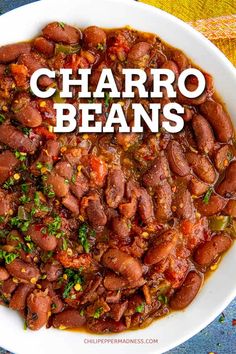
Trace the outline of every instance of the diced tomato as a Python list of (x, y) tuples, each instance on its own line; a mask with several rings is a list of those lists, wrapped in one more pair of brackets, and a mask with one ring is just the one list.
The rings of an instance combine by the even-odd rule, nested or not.
[(183, 220), (181, 225), (181, 229), (183, 234), (186, 235), (191, 233), (193, 228), (193, 223), (191, 221), (187, 220)]
[(49, 131), (46, 127), (42, 126), (34, 128), (34, 133), (40, 135), (46, 139), (48, 140), (53, 139), (51, 140), (56, 140), (56, 134), (53, 134), (55, 133)]
[(78, 68), (89, 68), (89, 64), (87, 60), (83, 57), (82, 57), (77, 54), (72, 54), (66, 62), (65, 64), (65, 68), (70, 68), (75, 72), (77, 72)]
[(90, 164), (91, 172), (90, 176), (92, 180), (92, 183), (96, 185), (97, 186), (103, 186), (104, 182), (105, 182), (105, 178), (108, 172), (107, 166), (105, 162), (100, 158), (96, 156), (92, 155), (90, 159)]
[(24, 65), (15, 64), (11, 64), (10, 69), (16, 83), (18, 87), (23, 87), (27, 85), (28, 71), (27, 67)]

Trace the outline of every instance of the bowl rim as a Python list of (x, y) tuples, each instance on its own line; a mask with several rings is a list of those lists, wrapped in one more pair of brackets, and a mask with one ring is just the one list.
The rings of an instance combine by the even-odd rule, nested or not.
[[(192, 27), (178, 18), (162, 10), (150, 5), (139, 2), (127, 0), (99, 0), (102, 2), (121, 4), (127, 6), (131, 9), (134, 8), (138, 8), (145, 11), (144, 16), (149, 14), (147, 12), (154, 13), (158, 16), (159, 15), (174, 23), (185, 31), (187, 31), (198, 40), (208, 46), (213, 55), (217, 56), (221, 63), (225, 68), (232, 76), (232, 80), (236, 82), (236, 71), (233, 65), (217, 47), (200, 33), (198, 32)], [(161, 352), (154, 346), (146, 351), (149, 353), (163, 353), (177, 346), (192, 337), (204, 328), (220, 314), (236, 295), (236, 284), (234, 288), (225, 298), (226, 299), (219, 304), (218, 303), (217, 310), (206, 319), (185, 334), (165, 346)], [(17, 16), (21, 14), (26, 10), (35, 12), (38, 6), (44, 8), (45, 3), (54, 3), (58, 5), (65, 3), (65, 0), (42, 0), (21, 6), (6, 13), (0, 16), (0, 27), (3, 19), (11, 18), (13, 16)], [(12, 351), (17, 350), (14, 348), (15, 342), (5, 345), (6, 338), (0, 341), (3, 342), (3, 346)], [(233, 253), (232, 249), (226, 255), (227, 260)], [(86, 4), (92, 1), (78, 0), (78, 3), (82, 2)], [(236, 255), (236, 244), (232, 247), (234, 250), (234, 255)], [(70, 0), (71, 2), (77, 0)], [(171, 318), (171, 315), (167, 316)], [(221, 263), (225, 261), (224, 259)]]

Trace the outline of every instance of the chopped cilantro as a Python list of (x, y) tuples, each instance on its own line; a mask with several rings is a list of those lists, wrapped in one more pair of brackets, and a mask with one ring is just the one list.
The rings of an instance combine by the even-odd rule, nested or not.
[(58, 22), (59, 26), (63, 29), (65, 28), (65, 23), (63, 22)]
[(93, 318), (98, 319), (99, 319), (101, 315), (103, 312), (103, 307), (100, 307), (96, 309), (93, 315)]
[(165, 295), (161, 294), (158, 296), (158, 300), (164, 304), (167, 304), (168, 303), (168, 299)]
[(26, 160), (27, 156), (27, 154), (25, 153), (20, 152), (17, 150), (16, 149), (15, 154), (16, 158), (21, 161), (22, 161), (22, 162)]
[(88, 240), (87, 237), (88, 232), (88, 228), (87, 224), (84, 223), (79, 229), (78, 233), (78, 237), (80, 242), (84, 249), (86, 253), (89, 253), (90, 249), (90, 245)]
[(99, 50), (103, 51), (105, 47), (104, 44), (100, 43), (97, 45), (97, 50)]
[(140, 304), (142, 305), (137, 306), (135, 310), (137, 314), (138, 313), (142, 313), (144, 311), (145, 303)]
[(23, 194), (19, 199), (19, 201), (23, 204), (30, 202), (31, 198), (30, 200), (30, 197), (26, 196), (26, 194)]
[(105, 98), (104, 96), (105, 100), (105, 107), (109, 107), (110, 103), (111, 103), (112, 99), (107, 91), (106, 93), (105, 91)]
[(69, 269), (66, 269), (64, 274), (67, 276), (67, 283), (64, 289), (63, 294), (63, 298), (68, 298), (73, 287), (77, 284), (83, 285), (83, 279), (81, 275), (81, 270), (77, 271), (71, 270), (73, 269), (67, 268)]
[(8, 189), (14, 185), (15, 181), (13, 177), (9, 177), (11, 178), (8, 178), (6, 182), (3, 184), (3, 188), (6, 189)]
[(213, 189), (211, 188), (209, 188), (205, 194), (203, 198), (203, 203), (208, 204), (211, 196), (213, 192)]
[(2, 114), (0, 114), (0, 124), (2, 124), (5, 120), (6, 119), (4, 115)]
[(17, 254), (8, 252), (1, 250), (0, 251), (0, 259), (5, 259), (3, 260), (7, 263), (5, 264), (9, 264), (13, 262), (18, 256)]

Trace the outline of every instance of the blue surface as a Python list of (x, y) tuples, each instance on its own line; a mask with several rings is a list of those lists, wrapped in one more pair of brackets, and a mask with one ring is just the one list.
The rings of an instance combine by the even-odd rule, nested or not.
[[(228, 307), (224, 312), (224, 316), (220, 316), (213, 322), (202, 331), (198, 334), (183, 344), (172, 350), (167, 353), (169, 354), (206, 354), (210, 353), (223, 354), (236, 354), (236, 326), (233, 326), (232, 322), (236, 317), (236, 300), (234, 300)], [(26, 4), (36, 1), (26, 0), (0, 0), (0, 12), (4, 13), (17, 7)], [(0, 348), (0, 354), (8, 354), (10, 353)], [(0, 342), (1, 340), (1, 333), (0, 335)]]

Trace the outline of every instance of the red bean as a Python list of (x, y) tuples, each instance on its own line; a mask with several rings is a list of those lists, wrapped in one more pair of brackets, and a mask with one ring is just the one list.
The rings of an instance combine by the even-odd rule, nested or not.
[[(27, 236), (28, 235), (31, 237), (32, 241), (36, 243), (36, 245), (40, 247), (41, 249), (46, 251), (50, 251), (54, 250), (57, 246), (57, 239), (54, 235), (50, 235), (47, 230), (47, 227), (43, 224), (31, 224), (27, 232)], [(45, 234), (44, 232), (45, 229)]]
[(117, 216), (112, 219), (112, 229), (115, 234), (116, 235), (120, 238), (122, 239), (126, 239), (129, 235), (130, 231), (130, 227), (129, 222), (127, 219), (120, 217)]
[(50, 189), (51, 187), (57, 197), (64, 197), (68, 194), (69, 190), (69, 186), (66, 182), (64, 178), (56, 174), (52, 173), (47, 176), (46, 184)]
[(0, 63), (8, 63), (13, 61), (17, 59), (21, 54), (25, 53), (29, 53), (31, 49), (31, 44), (27, 42), (23, 43), (19, 43), (7, 45), (0, 47)]
[(176, 141), (170, 141), (167, 147), (167, 155), (169, 164), (172, 171), (176, 174), (180, 176), (185, 176), (189, 174), (190, 173), (190, 169), (187, 161), (186, 160), (184, 155), (180, 144)]
[(79, 203), (77, 198), (72, 195), (73, 194), (68, 193), (62, 200), (62, 204), (69, 210), (70, 210), (72, 214), (77, 215), (79, 215)]
[(148, 193), (145, 188), (140, 188), (140, 193), (138, 205), (138, 210), (142, 220), (145, 224), (151, 223), (153, 221), (154, 217), (154, 211), (153, 202), (151, 197)]
[(89, 184), (88, 179), (84, 176), (85, 175), (81, 172), (77, 174), (75, 181), (70, 184), (70, 189), (73, 194), (79, 199), (84, 196), (85, 193), (88, 192), (89, 188)]
[(216, 214), (222, 210), (225, 206), (227, 202), (226, 201), (226, 200), (217, 195), (211, 195), (208, 202), (204, 202), (204, 200), (202, 199), (196, 199), (195, 201), (195, 205), (197, 209), (200, 213), (201, 214), (205, 216), (212, 216)]
[(44, 265), (42, 269), (42, 272), (46, 274), (47, 278), (46, 278), (49, 282), (53, 282), (57, 280), (62, 275), (63, 271), (63, 269), (60, 263), (56, 261), (51, 261), (53, 262), (48, 262), (45, 264)]
[(179, 218), (193, 220), (195, 219), (195, 214), (193, 202), (190, 194), (188, 190), (184, 187), (180, 186), (177, 190), (173, 201), (173, 209), (176, 209), (176, 213)]
[(102, 319), (94, 320), (94, 319), (88, 322), (87, 325), (89, 330), (96, 333), (110, 333), (110, 332), (114, 333), (118, 333), (123, 331), (127, 328), (123, 322), (121, 321), (116, 321), (110, 318), (108, 318), (104, 320)]
[(196, 296), (202, 284), (202, 278), (199, 274), (194, 271), (190, 271), (192, 272), (189, 272), (184, 282), (181, 287), (177, 290), (171, 298), (170, 301), (170, 305), (172, 309), (177, 310), (181, 310), (188, 306), (193, 300)]
[(173, 50), (171, 54), (171, 58), (178, 66), (180, 72), (181, 72), (189, 67), (189, 62), (188, 58), (184, 55), (184, 53), (179, 50), (175, 50), (177, 49)]
[(158, 263), (162, 260), (168, 257), (169, 255), (175, 247), (177, 242), (179, 238), (179, 234), (176, 230), (172, 229), (172, 230), (165, 231), (164, 233), (157, 237), (157, 238), (154, 242), (154, 243), (149, 249), (146, 255), (144, 260), (146, 264), (151, 265)]
[(214, 101), (206, 101), (205, 103), (201, 104), (200, 109), (203, 114), (213, 127), (214, 131), (218, 138), (220, 142), (227, 142), (232, 138), (233, 134), (233, 128), (232, 123), (229, 116), (228, 115), (223, 109), (222, 105)]
[(86, 320), (87, 319), (83, 316), (81, 316), (80, 311), (73, 309), (67, 309), (62, 312), (54, 316), (52, 321), (53, 327), (58, 328), (62, 327), (67, 328), (77, 328), (81, 327), (85, 324)]
[(186, 155), (187, 160), (189, 164), (192, 168), (194, 173), (203, 181), (207, 183), (211, 184), (215, 181), (216, 175), (215, 171), (213, 166), (209, 160), (206, 156), (197, 154), (193, 152), (188, 152)]
[(26, 306), (26, 300), (30, 292), (32, 292), (35, 286), (32, 284), (20, 284), (15, 291), (13, 295), (9, 304), (10, 308), (21, 312), (24, 311), (24, 310)]
[(13, 101), (12, 109), (14, 113), (14, 118), (18, 121), (23, 125), (30, 128), (34, 128), (40, 126), (42, 123), (42, 117), (39, 111), (34, 107), (32, 105), (30, 101), (30, 97), (28, 94), (24, 93), (20, 93), (16, 98), (14, 102)]
[(6, 150), (0, 154), (0, 184), (4, 183), (8, 178), (13, 171), (14, 171), (15, 167), (19, 164), (19, 160), (17, 159), (13, 153), (8, 150)]
[(168, 60), (166, 61), (165, 61), (163, 65), (160, 67), (162, 68), (171, 70), (175, 75), (176, 80), (177, 79), (179, 75), (179, 71), (178, 67), (174, 61)]
[(12, 280), (14, 279), (10, 278), (2, 282), (2, 284), (0, 286), (0, 293), (4, 295), (4, 297), (5, 297), (10, 300), (11, 295), (15, 290), (17, 286), (17, 283)]
[(6, 264), (6, 268), (7, 270), (13, 277), (30, 282), (31, 281), (35, 283), (38, 279), (40, 274), (39, 275), (39, 271), (36, 266), (26, 262), (20, 259), (16, 258), (14, 261), (9, 264)]
[(195, 115), (192, 119), (192, 125), (196, 139), (197, 144), (199, 151), (203, 152), (204, 153), (208, 153), (212, 151), (214, 147), (214, 135), (211, 127), (207, 120), (202, 116), (200, 115)]
[(236, 190), (236, 161), (235, 161), (231, 163), (226, 170), (225, 177), (221, 183), (219, 185), (216, 190), (217, 192), (218, 193), (224, 197), (229, 198), (227, 197), (235, 196)]
[(103, 283), (106, 289), (109, 290), (114, 291), (119, 290), (123, 288), (129, 284), (126, 279), (115, 274), (111, 274), (113, 273), (106, 275), (104, 279)]
[(79, 43), (79, 42), (81, 38), (81, 34), (80, 30), (79, 30), (74, 27), (62, 23), (56, 22), (54, 22), (49, 24), (42, 30), (44, 37), (50, 40), (57, 42), (61, 42), (67, 44), (74, 44)]
[(236, 200), (229, 200), (224, 210), (224, 211), (226, 214), (236, 218)]
[(37, 37), (34, 41), (34, 48), (39, 52), (43, 54), (47, 57), (49, 58), (53, 56), (54, 52), (54, 44), (45, 38), (43, 37)]
[(189, 189), (192, 195), (196, 196), (200, 196), (204, 194), (208, 190), (209, 186), (203, 182), (194, 177), (193, 176), (189, 184)]
[(27, 327), (31, 329), (32, 330), (38, 330), (43, 327), (47, 323), (50, 312), (51, 307), (51, 300), (49, 296), (47, 295), (47, 291), (43, 292), (38, 290), (36, 290), (28, 296), (27, 301), (27, 315), (26, 319)]
[(4, 191), (0, 190), (0, 216), (7, 216), (9, 213), (11, 206), (9, 195)]
[(124, 195), (125, 184), (125, 180), (123, 172), (120, 168), (113, 168), (113, 169), (109, 171), (107, 182), (107, 187), (105, 192), (106, 196), (106, 200), (108, 205), (113, 208), (117, 208), (122, 199)]
[(155, 194), (155, 216), (158, 222), (164, 223), (168, 221), (172, 214), (171, 206), (172, 202), (172, 192), (171, 188), (169, 184), (165, 179), (160, 185), (156, 187)]
[(142, 274), (142, 268), (138, 260), (124, 252), (117, 249), (109, 249), (103, 256), (102, 261), (105, 267), (107, 267), (115, 272), (119, 273), (130, 282), (139, 280), (141, 278)]
[(128, 65), (133, 67), (144, 68), (147, 66), (149, 58), (149, 53), (151, 49), (151, 45), (149, 43), (145, 42), (140, 42), (133, 45), (129, 53), (128, 54)]
[(10, 276), (6, 269), (2, 267), (0, 267), (0, 282), (7, 280)]
[(82, 203), (86, 205), (86, 212), (88, 219), (92, 225), (95, 229), (102, 227), (107, 223), (107, 218), (102, 204), (101, 203), (100, 198), (97, 194), (93, 194), (91, 195), (83, 198)]
[(143, 175), (143, 182), (145, 186), (150, 188), (154, 188), (164, 179), (169, 177), (169, 169), (168, 162), (165, 156), (163, 154), (156, 159), (155, 159), (154, 163), (150, 169)]
[(233, 156), (232, 146), (230, 145), (222, 145), (216, 152), (214, 158), (214, 162), (217, 169), (220, 172), (224, 171), (229, 164), (229, 163)]
[(62, 300), (59, 295), (55, 292), (53, 288), (53, 284), (49, 281), (48, 280), (44, 280), (41, 282), (42, 290), (45, 291), (45, 289), (48, 293), (48, 295), (51, 299), (51, 309), (53, 314), (58, 314), (56, 313), (62, 312), (65, 306)]
[(199, 264), (201, 266), (209, 266), (218, 256), (220, 254), (226, 251), (231, 247), (232, 241), (229, 237), (222, 234), (218, 234), (220, 235), (213, 236), (211, 240), (204, 243), (199, 246), (196, 250), (194, 254), (194, 258), (195, 262)]
[(64, 161), (59, 161), (55, 166), (55, 172), (62, 177), (69, 180), (70, 181), (72, 177), (73, 173), (73, 171), (72, 167), (68, 162)]
[[(38, 55), (35, 53), (31, 53), (27, 54), (23, 54), (19, 57), (18, 62), (20, 64), (22, 64), (26, 66), (30, 75), (32, 75), (36, 70), (47, 67), (46, 66), (46, 63), (42, 62), (42, 58)], [(39, 85), (46, 87), (52, 84), (53, 83), (53, 79), (52, 79), (45, 75), (46, 76), (41, 76), (38, 81)]]
[(25, 152), (30, 154), (34, 154), (39, 144), (39, 140), (37, 136), (36, 136), (31, 139), (27, 137), (19, 130), (13, 126), (9, 124), (2, 124), (0, 127), (0, 142), (5, 144), (11, 148), (13, 149), (17, 149), (22, 152)]
[(100, 28), (96, 26), (91, 26), (87, 28), (86, 28), (83, 33), (84, 37), (84, 41), (86, 45), (90, 48), (97, 48), (99, 44), (103, 46), (106, 44), (106, 34), (103, 29)]

